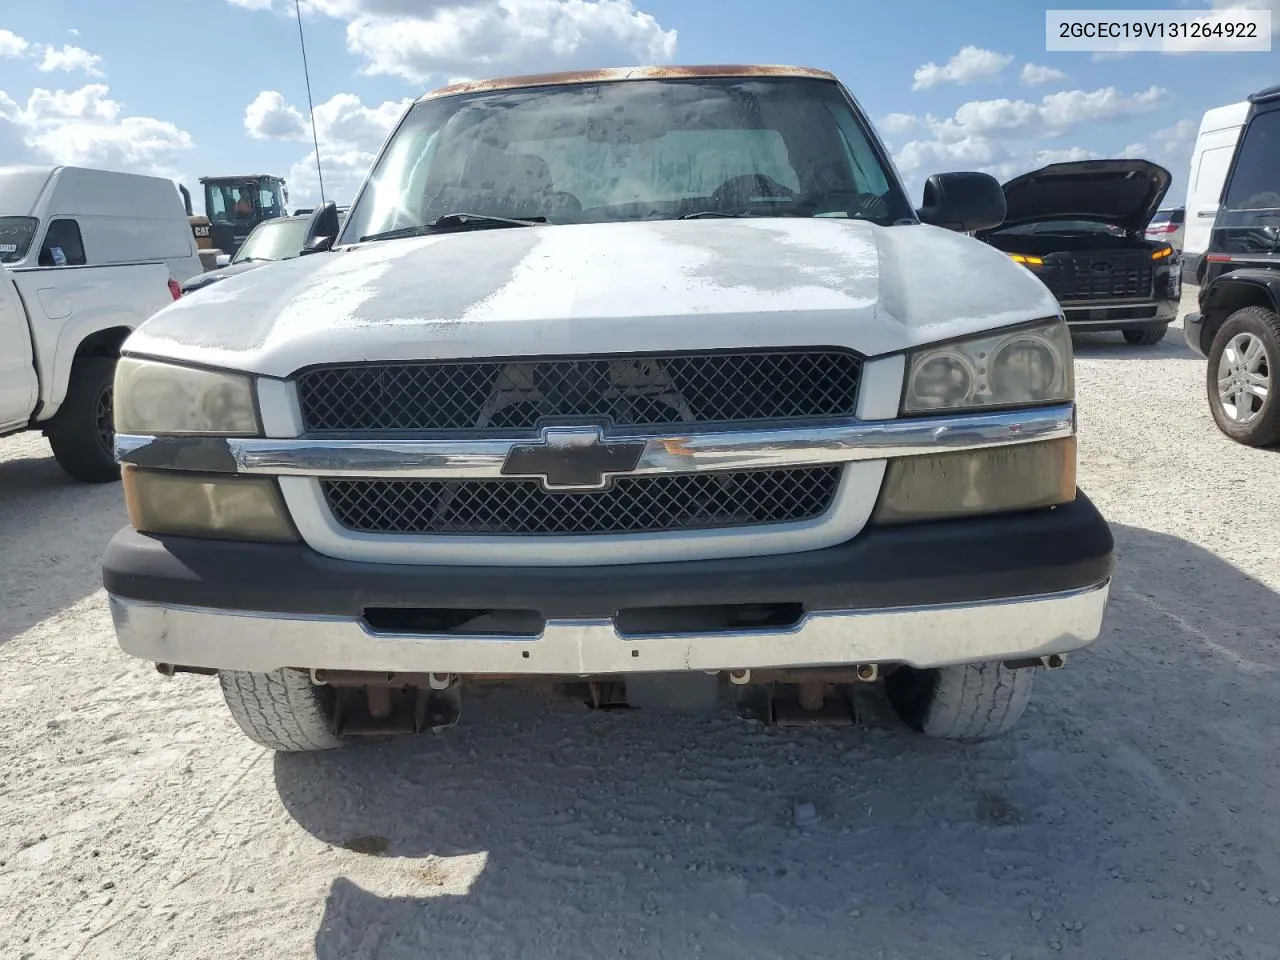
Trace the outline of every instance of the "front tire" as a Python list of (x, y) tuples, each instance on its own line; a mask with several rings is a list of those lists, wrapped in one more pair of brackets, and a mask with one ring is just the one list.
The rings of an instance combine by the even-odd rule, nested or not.
[(899, 668), (884, 679), (890, 701), (901, 720), (911, 728), (930, 737), (970, 742), (982, 741), (1005, 733), (1018, 722), (1030, 700), (1034, 679), (1034, 670), (1030, 668), (1011, 669), (998, 662), (947, 666), (931, 669)]
[(332, 692), (328, 689), (314, 685), (306, 672), (292, 669), (281, 669), (266, 673), (223, 671), (218, 674), (225, 702), (233, 718), (244, 734), (259, 745), (278, 752), (302, 752), (337, 748), (343, 740), (332, 732), (333, 708)]
[(1211, 414), (1220, 430), (1231, 439), (1249, 446), (1264, 447), (1280, 444), (1280, 403), (1274, 395), (1275, 372), (1280, 370), (1280, 316), (1265, 307), (1251, 306), (1234, 311), (1216, 332), (1209, 351), (1206, 386)]
[(1152, 328), (1128, 328), (1121, 331), (1126, 342), (1131, 345), (1150, 346), (1157, 344), (1165, 338), (1168, 330), (1168, 323)]
[(77, 361), (73, 366), (66, 398), (46, 431), (56, 461), (74, 479), (88, 483), (103, 483), (119, 481), (121, 469), (115, 459), (113, 415), (113, 385), (116, 361), (110, 358), (90, 357)]

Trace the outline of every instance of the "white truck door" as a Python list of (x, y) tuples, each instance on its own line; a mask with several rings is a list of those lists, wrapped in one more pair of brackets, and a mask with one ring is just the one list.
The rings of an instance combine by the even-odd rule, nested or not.
[(25, 310), (6, 267), (0, 266), (0, 434), (26, 424), (35, 407), (38, 390), (32, 347)]

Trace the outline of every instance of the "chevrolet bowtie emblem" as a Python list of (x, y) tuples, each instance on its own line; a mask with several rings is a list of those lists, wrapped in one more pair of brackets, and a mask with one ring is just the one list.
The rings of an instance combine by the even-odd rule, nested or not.
[(608, 487), (613, 475), (627, 473), (635, 469), (645, 448), (644, 441), (634, 440), (607, 441), (599, 427), (589, 426), (544, 427), (540, 441), (514, 445), (510, 450), (501, 468), (502, 476), (539, 477), (545, 489), (565, 491), (580, 490), (602, 490)]

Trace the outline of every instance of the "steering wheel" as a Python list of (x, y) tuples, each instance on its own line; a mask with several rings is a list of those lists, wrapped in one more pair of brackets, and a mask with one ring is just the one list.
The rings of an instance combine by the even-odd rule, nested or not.
[(797, 194), (783, 184), (764, 174), (754, 173), (731, 177), (718, 186), (711, 196), (711, 200), (719, 206), (747, 207), (751, 198), (764, 198), (769, 201), (782, 202), (790, 202), (796, 200)]
[(552, 190), (545, 195), (547, 202), (544, 212), (549, 218), (559, 215), (572, 217), (581, 213), (583, 208), (580, 200), (573, 194), (566, 191)]

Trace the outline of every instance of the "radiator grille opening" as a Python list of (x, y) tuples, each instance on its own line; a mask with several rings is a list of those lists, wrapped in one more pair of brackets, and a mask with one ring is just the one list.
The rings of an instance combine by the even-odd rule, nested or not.
[(547, 492), (537, 480), (321, 480), (324, 497), (337, 522), (347, 529), (365, 533), (435, 535), (544, 535), (553, 536), (700, 530), (798, 522), (819, 517), (832, 506), (842, 471), (838, 464), (813, 467), (750, 471), (620, 477), (607, 490), (596, 492)]
[(848, 351), (809, 348), (783, 351), (500, 359), (471, 361), (423, 361), (332, 366), (304, 371), (296, 380), (305, 430), (309, 432), (456, 431), (532, 431), (550, 420), (579, 418), (622, 426), (721, 424), (855, 415), (862, 360)]

